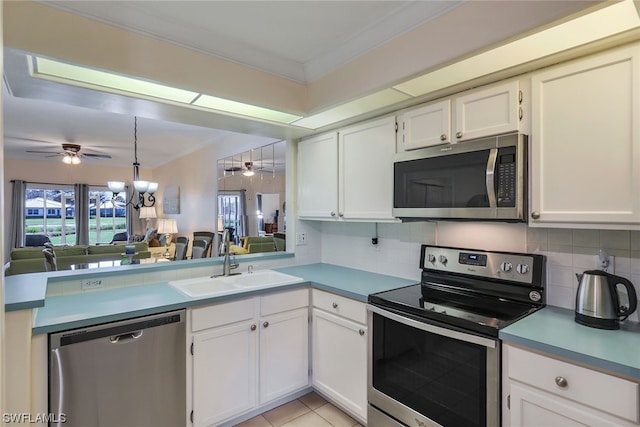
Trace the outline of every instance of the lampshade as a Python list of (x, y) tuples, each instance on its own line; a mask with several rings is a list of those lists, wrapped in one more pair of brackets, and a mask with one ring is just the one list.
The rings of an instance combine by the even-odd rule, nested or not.
[(125, 187), (125, 183), (120, 181), (108, 181), (108, 187), (110, 191), (114, 193), (118, 193), (123, 191)]
[(157, 217), (156, 213), (155, 206), (150, 206), (152, 207), (144, 207), (140, 208), (140, 219), (148, 219), (155, 218)]
[(172, 234), (178, 232), (176, 219), (162, 218), (158, 220), (158, 234)]

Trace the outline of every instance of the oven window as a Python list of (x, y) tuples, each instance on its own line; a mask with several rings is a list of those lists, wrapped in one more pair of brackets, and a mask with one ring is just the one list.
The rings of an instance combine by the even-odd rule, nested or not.
[(486, 381), (487, 351), (485, 347), (426, 332), (374, 314), (373, 325), (372, 384), (374, 388), (419, 413), (444, 426), (485, 427), (487, 418), (487, 394)]
[(489, 203), (486, 185), (486, 172), (489, 150), (483, 150), (474, 152), (400, 162), (394, 163), (394, 208), (468, 208), (489, 207)]

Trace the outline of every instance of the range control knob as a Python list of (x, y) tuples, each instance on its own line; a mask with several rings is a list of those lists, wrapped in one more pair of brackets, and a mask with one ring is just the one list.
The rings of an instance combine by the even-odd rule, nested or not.
[(443, 264), (446, 264), (448, 261), (447, 257), (445, 255), (441, 255), (438, 257), (438, 261)]
[(500, 265), (500, 267), (501, 271), (505, 272), (509, 272), (513, 267), (513, 265), (509, 262), (502, 262)]
[(430, 253), (429, 255), (428, 253), (428, 261), (432, 263), (434, 263), (436, 259), (435, 255), (434, 255)]
[(528, 271), (529, 273), (529, 268), (528, 264), (518, 264), (516, 268), (517, 272), (521, 274), (526, 274)]

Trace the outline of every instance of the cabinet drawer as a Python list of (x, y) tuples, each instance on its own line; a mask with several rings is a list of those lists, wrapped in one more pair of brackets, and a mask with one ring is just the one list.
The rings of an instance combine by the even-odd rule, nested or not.
[(260, 313), (262, 316), (293, 310), (299, 308), (308, 307), (309, 303), (309, 288), (303, 288), (285, 292), (281, 292), (269, 295), (263, 296), (260, 302)]
[[(638, 422), (638, 384), (633, 382), (589, 369), (509, 346), (508, 351), (508, 374), (510, 379), (516, 380), (549, 392), (634, 422)], [(566, 385), (561, 386), (556, 383), (566, 380)]]
[(312, 302), (314, 307), (336, 314), (362, 324), (366, 324), (366, 306), (364, 303), (357, 301), (331, 293), (312, 289)]
[(191, 312), (191, 330), (192, 332), (234, 323), (254, 318), (256, 300), (253, 298), (217, 304), (205, 307), (193, 309)]

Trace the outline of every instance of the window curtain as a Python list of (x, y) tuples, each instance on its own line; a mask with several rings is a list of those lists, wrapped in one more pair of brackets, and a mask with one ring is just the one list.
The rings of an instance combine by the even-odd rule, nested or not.
[(25, 196), (26, 188), (26, 182), (21, 180), (12, 180), (12, 199), (11, 210), (10, 237), (11, 248), (17, 248), (25, 245), (25, 229), (26, 224), (25, 220), (26, 210)]
[[(86, 184), (74, 184), (75, 217), (76, 235), (76, 245), (89, 245), (89, 220), (90, 216), (89, 201), (89, 186)], [(99, 206), (96, 206), (96, 214), (99, 214)]]

